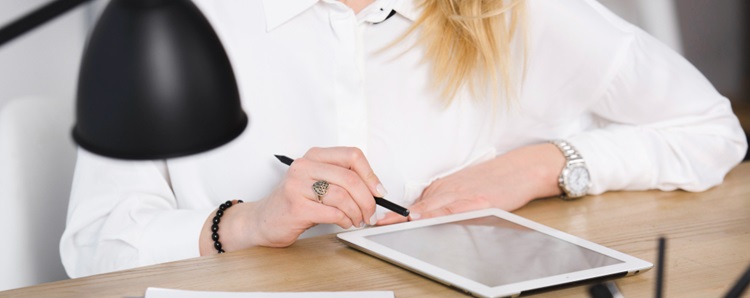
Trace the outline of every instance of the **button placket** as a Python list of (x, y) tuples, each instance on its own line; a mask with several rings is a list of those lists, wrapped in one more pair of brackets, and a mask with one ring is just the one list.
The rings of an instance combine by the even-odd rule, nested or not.
[(336, 59), (334, 84), (337, 125), (339, 145), (346, 146), (355, 146), (366, 152), (367, 125), (366, 99), (364, 95), (363, 66), (363, 56), (361, 34), (363, 24), (358, 24), (357, 18), (347, 6), (345, 10), (333, 8), (330, 14), (330, 22), (339, 43), (335, 47)]

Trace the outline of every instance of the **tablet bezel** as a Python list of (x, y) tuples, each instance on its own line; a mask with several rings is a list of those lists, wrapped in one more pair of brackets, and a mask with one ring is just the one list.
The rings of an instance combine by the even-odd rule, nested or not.
[[(402, 267), (436, 280), (445, 284), (456, 287), (481, 297), (515, 297), (525, 292), (603, 277), (621, 275), (631, 275), (646, 271), (654, 266), (651, 263), (563, 232), (499, 209), (486, 209), (470, 212), (385, 226), (376, 227), (347, 232), (339, 233), (337, 238), (352, 247)], [(429, 226), (478, 218), (487, 216), (494, 216), (602, 254), (622, 261), (622, 263), (547, 277), (493, 287), (488, 286), (399, 252), (370, 240), (365, 237), (375, 235)]]

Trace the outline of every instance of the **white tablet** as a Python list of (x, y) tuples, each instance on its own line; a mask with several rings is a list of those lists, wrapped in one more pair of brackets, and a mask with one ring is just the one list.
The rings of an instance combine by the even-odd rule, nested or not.
[(375, 227), (337, 234), (340, 240), (357, 249), (433, 279), (481, 297), (512, 297), (574, 283), (632, 275), (651, 269), (653, 264), (565, 233), (498, 209), (487, 209), (477, 211), (380, 227)]

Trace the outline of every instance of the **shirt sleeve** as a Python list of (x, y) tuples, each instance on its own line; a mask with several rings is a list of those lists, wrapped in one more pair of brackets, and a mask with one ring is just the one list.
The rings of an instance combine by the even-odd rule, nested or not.
[(702, 74), (683, 58), (642, 31), (635, 29), (634, 37), (616, 74), (602, 98), (591, 106), (591, 111), (605, 123), (598, 129), (577, 134), (568, 139), (581, 152), (590, 168), (593, 183), (590, 192), (596, 194), (609, 190), (635, 190), (656, 188), (663, 190), (673, 190), (678, 188), (690, 191), (702, 191), (721, 183), (726, 173), (742, 159), (747, 148), (746, 139), (728, 100), (719, 94)]
[[(580, 57), (582, 53), (587, 53), (585, 59), (581, 59), (579, 72), (564, 79), (559, 90), (570, 89), (571, 85), (594, 85), (592, 100), (571, 99), (586, 104), (583, 113), (591, 117), (592, 127), (564, 137), (580, 151), (590, 169), (592, 182), (591, 195), (611, 190), (643, 190), (648, 189), (702, 191), (721, 183), (727, 172), (741, 161), (747, 149), (747, 141), (728, 100), (717, 92), (707, 79), (685, 59), (643, 31), (621, 20), (593, 1), (581, 1), (575, 4), (566, 2), (582, 12), (578, 16), (587, 15), (586, 27), (567, 24), (556, 24), (570, 29), (570, 42), (580, 41), (591, 46), (574, 53), (574, 47), (561, 46), (557, 50), (571, 50), (568, 54), (572, 57)], [(606, 30), (617, 32), (605, 38), (617, 38), (615, 43), (595, 34), (586, 36), (587, 32), (602, 32)], [(575, 78), (602, 78), (585, 82)], [(576, 13), (568, 13), (573, 16), (567, 20), (575, 20)], [(585, 69), (602, 69), (589, 73)], [(598, 67), (587, 61), (593, 61), (602, 66)]]
[(80, 149), (78, 154), (67, 219), (67, 224), (60, 243), (61, 258), (68, 275), (72, 278), (199, 256), (199, 236), (204, 222), (214, 209), (198, 210), (179, 209), (179, 204), (170, 188), (163, 161), (124, 161), (100, 157)]

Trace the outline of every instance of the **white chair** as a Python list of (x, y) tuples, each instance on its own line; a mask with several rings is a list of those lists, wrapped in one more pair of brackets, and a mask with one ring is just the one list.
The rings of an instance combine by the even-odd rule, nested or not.
[(0, 225), (3, 229), (0, 253), (0, 291), (68, 278), (60, 260), (59, 241), (65, 226), (67, 206), (75, 161), (76, 150), (70, 135), (73, 119), (73, 107), (68, 100), (53, 100), (37, 98), (25, 98), (9, 101), (0, 111)]
[[(90, 5), (83, 5), (5, 44), (0, 47), (0, 226), (3, 230), (0, 248), (0, 291), (68, 278), (60, 260), (59, 241), (65, 226), (70, 189), (76, 154), (75, 146), (70, 135), (73, 122), (77, 75), (86, 36), (99, 9), (108, 0), (97, 0), (97, 11)], [(46, 0), (0, 0), (0, 27), (50, 1)]]

